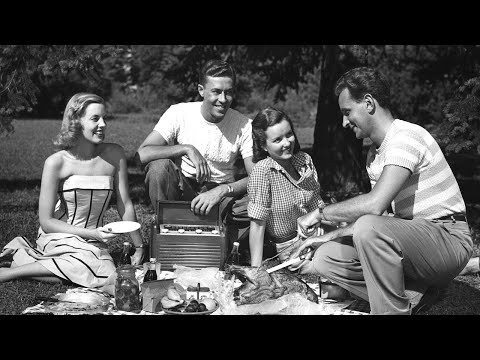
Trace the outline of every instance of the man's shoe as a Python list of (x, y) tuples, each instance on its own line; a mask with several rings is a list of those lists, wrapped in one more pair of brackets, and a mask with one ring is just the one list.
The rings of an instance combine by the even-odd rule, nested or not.
[(428, 310), (434, 304), (444, 296), (445, 289), (436, 287), (431, 287), (427, 289), (427, 290), (420, 300), (417, 305), (412, 308), (411, 315), (416, 315), (420, 313)]

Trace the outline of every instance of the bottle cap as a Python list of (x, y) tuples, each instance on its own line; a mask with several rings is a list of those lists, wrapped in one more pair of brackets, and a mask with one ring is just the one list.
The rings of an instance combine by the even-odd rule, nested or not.
[(233, 245), (235, 246), (239, 246), (239, 242), (234, 242)]
[(150, 258), (150, 261), (151, 263), (156, 262), (156, 258)]

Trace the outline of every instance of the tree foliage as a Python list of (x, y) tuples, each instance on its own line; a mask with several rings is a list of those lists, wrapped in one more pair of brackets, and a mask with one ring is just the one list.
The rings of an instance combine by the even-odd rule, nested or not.
[[(207, 59), (216, 58), (230, 61), (238, 70), (237, 93), (233, 107), (251, 115), (267, 104), (288, 110), (290, 115), (315, 118), (314, 142), (312, 152), (322, 185), (328, 190), (367, 191), (369, 186), (364, 171), (364, 146), (351, 132), (342, 128), (342, 118), (333, 89), (335, 82), (342, 73), (356, 66), (365, 65), (379, 68), (391, 80), (393, 97), (392, 108), (394, 116), (426, 127), (434, 133), (447, 154), (478, 151), (480, 143), (478, 119), (478, 100), (480, 47), (476, 45), (221, 45), (0, 45), (0, 133), (12, 131), (11, 119), (20, 115), (60, 115), (67, 99), (76, 91), (95, 91), (104, 96), (117, 111), (155, 113), (154, 119), (172, 103), (198, 100), (197, 84), (198, 70)], [(301, 118), (293, 122), (304, 123)]]
[[(60, 99), (57, 105), (65, 106), (65, 99), (69, 98), (74, 91), (87, 91), (91, 89), (98, 89), (104, 80), (102, 65), (102, 60), (106, 57), (116, 55), (121, 48), (117, 46), (101, 45), (0, 45), (0, 134), (7, 134), (13, 131), (12, 120), (16, 117), (30, 113), (35, 113), (40, 98), (51, 95), (53, 99)], [(45, 101), (41, 104), (52, 104), (51, 102)], [(54, 110), (60, 111), (61, 106)], [(67, 89), (71, 91), (61, 92)]]
[(444, 110), (445, 117), (445, 121), (441, 123), (439, 131), (439, 142), (445, 149), (447, 155), (460, 153), (473, 154), (480, 154), (480, 77), (475, 77), (466, 81), (463, 85), (458, 88), (453, 99), (448, 102)]

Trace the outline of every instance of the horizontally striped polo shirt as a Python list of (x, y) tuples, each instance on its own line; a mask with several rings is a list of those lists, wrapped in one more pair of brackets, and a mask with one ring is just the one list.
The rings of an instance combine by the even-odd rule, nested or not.
[(395, 119), (388, 130), (384, 140), (378, 150), (373, 143), (367, 155), (367, 171), (373, 188), (380, 177), (385, 165), (396, 165), (409, 169), (412, 173), (392, 202), (392, 206), (395, 216), (407, 219), (418, 218), (433, 219), (455, 213), (466, 213), (465, 204), (457, 182), (452, 171), (435, 139), (425, 129), (418, 125), (401, 120)]

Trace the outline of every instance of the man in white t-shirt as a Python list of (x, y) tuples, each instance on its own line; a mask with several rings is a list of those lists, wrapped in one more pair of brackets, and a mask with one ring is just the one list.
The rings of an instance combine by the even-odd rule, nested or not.
[(252, 145), (251, 120), (237, 111), (230, 108), (233, 100), (236, 82), (235, 70), (230, 64), (219, 60), (210, 60), (201, 69), (199, 75), (198, 91), (203, 101), (176, 104), (169, 107), (139, 148), (136, 155), (141, 164), (145, 166), (146, 177), (145, 182), (152, 205), (156, 208), (158, 200), (180, 200), (191, 201), (191, 210), (198, 215), (208, 214), (214, 205), (220, 204), (220, 211), (228, 218), (242, 222), (246, 225), (239, 233), (248, 235), (248, 226), (249, 220), (246, 208), (248, 201), (247, 189), (248, 175), (253, 167), (252, 158)]
[[(367, 155), (367, 170), (372, 188), (370, 192), (336, 203), (321, 207), (297, 219), (300, 232), (308, 233), (312, 227), (324, 221), (345, 222), (349, 224), (321, 236), (308, 238), (291, 257), (296, 258), (307, 246), (316, 249), (312, 260), (292, 265), (291, 270), (301, 267), (301, 273), (317, 273), (370, 303), (371, 314), (415, 314), (433, 303), (452, 279), (456, 277), (466, 265), (473, 251), (471, 235), (466, 216), (466, 208), (458, 183), (439, 146), (431, 134), (421, 126), (395, 118), (390, 111), (390, 86), (386, 78), (374, 68), (360, 67), (348, 71), (337, 82), (335, 90), (343, 117), (343, 126), (352, 130), (358, 139), (370, 138), (372, 144)], [(394, 216), (386, 216), (390, 206)]]

